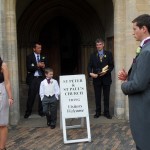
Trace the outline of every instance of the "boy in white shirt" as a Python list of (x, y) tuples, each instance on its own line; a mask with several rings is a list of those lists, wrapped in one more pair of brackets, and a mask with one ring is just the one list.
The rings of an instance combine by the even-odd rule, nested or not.
[[(56, 127), (57, 115), (57, 103), (59, 92), (60, 92), (58, 82), (54, 79), (53, 78), (53, 69), (49, 68), (45, 68), (45, 74), (46, 78), (41, 82), (40, 87), (40, 92), (39, 92), (41, 99), (43, 108), (43, 112), (46, 116), (47, 120), (47, 125), (51, 127), (51, 129), (54, 129)], [(50, 112), (49, 110), (50, 108)]]

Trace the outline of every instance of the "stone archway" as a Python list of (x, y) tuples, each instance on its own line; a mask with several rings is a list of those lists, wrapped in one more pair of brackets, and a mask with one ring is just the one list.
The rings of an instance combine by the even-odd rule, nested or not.
[[(31, 51), (30, 46), (31, 41), (35, 41), (39, 40), (40, 36), (40, 34), (45, 25), (48, 22), (54, 18), (60, 16), (64, 17), (69, 21), (74, 23), (79, 33), (81, 38), (80, 45), (80, 49), (84, 49), (87, 51), (88, 46), (93, 46), (93, 41), (94, 43), (95, 39), (101, 35), (104, 37), (104, 30), (102, 25), (95, 11), (85, 2), (74, 1), (76, 0), (70, 1), (65, 1), (67, 0), (59, 1), (61, 0), (46, 1), (36, 0), (38, 1), (33, 1), (32, 3), (24, 13), (19, 20), (17, 25), (18, 29), (18, 43), (20, 63), (19, 63), (22, 67), (21, 71), (20, 69), (21, 79), (20, 77), (21, 82), (25, 82), (25, 76), (26, 68), (22, 66), (24, 66), (25, 60), (22, 56), (26, 55)], [(83, 71), (87, 70), (80, 65), (81, 66), (79, 70), (81, 70), (81, 72), (85, 72)], [(37, 10), (38, 11), (33, 12), (36, 8), (41, 8)], [(86, 63), (84, 62), (84, 57), (81, 61), (81, 63)], [(84, 65), (82, 66), (86, 66), (86, 64)]]
[[(10, 119), (10, 124), (17, 124), (19, 120), (20, 115), (19, 110), (19, 102), (22, 97), (21, 96), (19, 100), (19, 90), (23, 90), (23, 88), (19, 88), (19, 82), (22, 86), (22, 84), (25, 80), (26, 72), (25, 65), (25, 57), (30, 51), (30, 40), (38, 40), (41, 29), (46, 22), (61, 13), (61, 14), (77, 24), (77, 28), (80, 33), (81, 37), (81, 55), (83, 56), (81, 62), (82, 64), (81, 69), (84, 73), (86, 69), (87, 57), (88, 59), (89, 55), (94, 48), (92, 43), (98, 35), (104, 33), (104, 37), (106, 38), (114, 35), (114, 47), (115, 51), (114, 55), (115, 59), (115, 72), (119, 72), (118, 71), (120, 67), (124, 66), (128, 69), (131, 61), (134, 56), (133, 47), (136, 47), (137, 43), (133, 40), (131, 36), (132, 30), (131, 25), (129, 30), (129, 24), (137, 15), (142, 13), (146, 11), (147, 13), (149, 12), (148, 5), (148, 0), (143, 4), (138, 1), (122, 0), (124, 1), (116, 0), (105, 0), (101, 1), (97, 0), (96, 1), (88, 0), (83, 1), (79, 0), (74, 0), (70, 1), (64, 0), (53, 0), (49, 1), (45, 0), (32, 0), (28, 1), (24, 0), (1, 0), (0, 11), (1, 9), (0, 18), (0, 51), (4, 59), (8, 64), (11, 74), (11, 80), (13, 88), (13, 93), (15, 101), (15, 105), (11, 108)], [(120, 83), (117, 79), (117, 75), (115, 75), (115, 83), (113, 90), (115, 101), (115, 114), (117, 117), (122, 119), (125, 118), (125, 113), (128, 113), (128, 109), (127, 98), (124, 97), (120, 89)], [(17, 12), (21, 12), (16, 20)], [(18, 50), (17, 47), (17, 38), (18, 40)], [(17, 7), (18, 2), (21, 4)], [(110, 28), (111, 25), (112, 27), (114, 22), (114, 27)], [(89, 22), (89, 18), (93, 21)], [(126, 114), (126, 118), (128, 118), (128, 114)], [(17, 25), (17, 33), (16, 30), (16, 23)], [(130, 56), (126, 57), (127, 56), (130, 52)], [(101, 12), (107, 12), (104, 14)], [(100, 20), (104, 20), (101, 23)], [(114, 34), (112, 33), (114, 28)], [(18, 64), (19, 66), (19, 72), (18, 69)], [(24, 11), (19, 11), (22, 9)], [(19, 77), (20, 83), (18, 80)]]
[[(78, 71), (75, 73), (86, 73), (87, 67), (88, 56), (90, 52), (94, 49), (95, 45), (94, 43), (95, 39), (101, 35), (104, 37), (104, 29), (96, 13), (92, 7), (88, 3), (84, 1), (75, 0), (71, 1), (63, 0), (54, 0), (50, 1), (44, 0), (38, 0), (31, 3), (26, 9), (26, 10), (19, 19), (17, 24), (18, 48), (19, 55), (20, 81), (22, 84), (21, 92), (26, 91), (26, 86), (24, 86), (26, 75), (26, 64), (25, 66), (26, 59), (26, 55), (32, 51), (30, 45), (34, 41), (42, 40), (43, 42), (48, 41), (55, 47), (46, 50), (46, 49), (50, 47), (45, 47), (45, 50), (43, 48), (43, 53), (48, 54), (50, 64), (56, 71), (56, 77), (61, 74), (73, 74), (73, 71)], [(59, 33), (53, 33), (53, 37), (50, 41), (50, 37), (44, 41), (44, 29), (49, 24), (52, 29), (48, 32), (59, 30), (55, 28), (58, 24), (58, 23), (53, 26), (52, 27), (49, 23), (53, 24), (53, 22), (56, 18), (60, 18), (57, 21), (63, 20), (60, 22), (66, 24), (71, 29), (61, 30), (68, 33), (67, 37), (68, 36), (76, 36), (71, 40), (75, 40), (72, 43), (70, 38), (64, 37), (65, 33), (63, 33), (63, 40), (66, 38), (66, 45), (59, 43), (63, 42), (58, 40), (54, 41), (55, 36), (60, 36)], [(62, 56), (60, 53), (64, 52), (68, 49), (74, 49), (68, 52), (72, 55), (65, 59), (66, 55)], [(25, 105), (25, 102), (28, 96), (20, 98), (24, 100), (21, 102), (21, 106)], [(53, 58), (50, 54), (51, 50), (53, 54)], [(73, 55), (75, 55), (75, 61), (71, 61), (74, 59)], [(32, 11), (37, 8), (41, 8), (34, 11)], [(73, 48), (73, 44), (78, 44), (75, 46)], [(76, 64), (71, 63), (76, 61)], [(59, 25), (60, 27), (64, 27)], [(46, 46), (46, 42), (44, 45)], [(67, 68), (66, 70), (63, 68)], [(22, 110), (24, 110), (22, 106)], [(51, 62), (52, 57), (53, 59)], [(77, 65), (77, 70), (76, 68)]]
[[(84, 1), (80, 1), (76, 0), (67, 2), (66, 0), (61, 1), (57, 0), (53, 0), (48, 2), (48, 4), (46, 0), (39, 1), (41, 0), (33, 1), (26, 1), (27, 0), (22, 1), (16, 0), (2, 0), (0, 7), (1, 12), (0, 15), (0, 23), (1, 27), (0, 34), (0, 50), (3, 55), (4, 60), (7, 62), (10, 69), (12, 86), (13, 86), (13, 92), (15, 103), (11, 108), (10, 115), (10, 124), (17, 124), (19, 120), (20, 116), (19, 109), (19, 102), (23, 100), (21, 96), (19, 99), (19, 91), (23, 91), (20, 95), (25, 96), (24, 90), (22, 87), (19, 89), (19, 84), (22, 84), (25, 79), (26, 72), (25, 65), (25, 57), (30, 51), (30, 40), (37, 40), (39, 37), (40, 32), (39, 32), (42, 28), (43, 23), (45, 23), (49, 20), (61, 13), (62, 15), (67, 17), (71, 21), (76, 23), (78, 30), (82, 36), (81, 41), (81, 54), (83, 57), (81, 61), (82, 66), (81, 67), (81, 71), (85, 72), (87, 60), (86, 59), (91, 51), (93, 51), (93, 45), (92, 43), (99, 34), (103, 35), (104, 31), (103, 25), (99, 22), (99, 18), (97, 14), (93, 8), (88, 4), (91, 0)], [(16, 13), (18, 9), (20, 10), (25, 4), (26, 9), (16, 21)], [(21, 7), (17, 8), (17, 3), (21, 2)], [(17, 38), (18, 40), (18, 49), (17, 46)], [(17, 33), (16, 30), (16, 23), (17, 25)], [(46, 5), (45, 7), (39, 7)], [(43, 20), (40, 18), (46, 18)], [(19, 65), (19, 71), (17, 70)], [(88, 21), (90, 18), (91, 22)], [(43, 21), (41, 25), (41, 20)], [(66, 11), (62, 11), (65, 9)], [(24, 21), (20, 20), (24, 19)], [(26, 14), (24, 13), (29, 12)], [(29, 3), (32, 2), (32, 4)], [(37, 10), (38, 7), (38, 12)]]

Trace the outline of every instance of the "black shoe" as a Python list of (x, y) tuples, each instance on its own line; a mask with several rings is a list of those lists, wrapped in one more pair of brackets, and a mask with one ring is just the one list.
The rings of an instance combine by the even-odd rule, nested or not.
[(50, 126), (51, 122), (51, 116), (46, 116), (47, 120), (47, 126)]
[(102, 115), (100, 113), (96, 113), (94, 116), (94, 118), (98, 118)]
[(112, 119), (112, 116), (108, 113), (109, 114), (104, 114), (104, 116), (108, 119)]
[(50, 125), (51, 129), (53, 129), (57, 126), (54, 125)]
[(24, 115), (25, 120), (26, 119), (32, 114), (27, 113)]
[(50, 126), (50, 122), (47, 121), (47, 126)]
[(39, 113), (39, 116), (44, 117), (46, 115), (43, 113)]

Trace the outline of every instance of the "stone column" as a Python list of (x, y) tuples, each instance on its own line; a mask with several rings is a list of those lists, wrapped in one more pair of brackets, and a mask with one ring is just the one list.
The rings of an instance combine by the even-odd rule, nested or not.
[[(125, 59), (125, 69), (128, 71), (130, 68), (133, 61), (134, 56), (135, 58), (136, 47), (137, 45), (135, 40), (132, 34), (133, 34), (132, 20), (137, 16), (136, 11), (137, 13), (136, 8), (136, 0), (126, 0), (125, 9), (126, 7), (125, 20), (126, 20), (125, 25), (125, 34), (124, 32), (125, 40), (126, 41), (125, 44), (126, 44), (125, 49), (126, 56)], [(128, 102), (128, 98), (126, 95), (125, 100), (125, 117), (128, 121), (129, 117), (129, 109)]]
[(119, 70), (122, 69), (125, 64), (125, 52), (126, 48), (125, 39), (124, 33), (125, 33), (124, 29), (125, 25), (125, 0), (115, 0), (113, 1), (114, 5), (114, 54), (115, 72), (115, 97), (114, 114), (115, 116), (120, 119), (124, 119), (125, 117), (125, 97), (122, 92), (120, 86), (121, 88), (121, 81), (118, 81), (117, 75)]
[(132, 21), (136, 16), (136, 0), (114, 0), (114, 37), (115, 41), (114, 39), (115, 63), (115, 87), (116, 87), (115, 94), (115, 115), (117, 118), (124, 119), (129, 119), (128, 98), (128, 97), (123, 94), (120, 87), (121, 87), (121, 81), (118, 81), (117, 76), (119, 70), (123, 68), (127, 71), (128, 71), (131, 66), (133, 59), (135, 56), (136, 44), (135, 40), (132, 35), (133, 31), (132, 30)]
[(4, 12), (2, 12), (5, 17), (5, 22), (4, 20), (5, 27), (3, 30), (5, 33), (5, 38), (3, 51), (5, 52), (4, 55), (4, 59), (8, 65), (10, 74), (10, 78), (12, 87), (13, 96), (14, 100), (14, 104), (13, 105), (10, 109), (10, 124), (12, 125), (16, 125), (18, 122), (20, 118), (19, 103), (19, 85), (18, 68), (18, 61), (17, 44), (16, 26), (16, 10), (15, 12), (16, 4), (16, 0), (4, 0), (4, 8), (5, 6)]
[(3, 56), (4, 44), (3, 44), (5, 40), (4, 41), (5, 37), (5, 34), (4, 29), (5, 25), (4, 22), (5, 24), (4, 18), (5, 20), (4, 13), (4, 4), (5, 0), (1, 0), (0, 9), (0, 13), (1, 11), (0, 16), (0, 55), (3, 60)]

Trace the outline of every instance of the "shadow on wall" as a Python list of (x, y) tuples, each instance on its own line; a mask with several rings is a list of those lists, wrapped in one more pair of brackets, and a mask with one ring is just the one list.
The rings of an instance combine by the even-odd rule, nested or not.
[[(24, 115), (24, 114), (26, 110), (26, 104), (28, 96), (28, 85), (24, 84), (21, 84), (20, 87), (20, 112), (21, 114), (19, 115)], [(34, 105), (33, 108), (32, 113), (36, 113), (37, 115), (38, 110), (37, 112), (38, 105), (38, 101), (35, 99)]]

